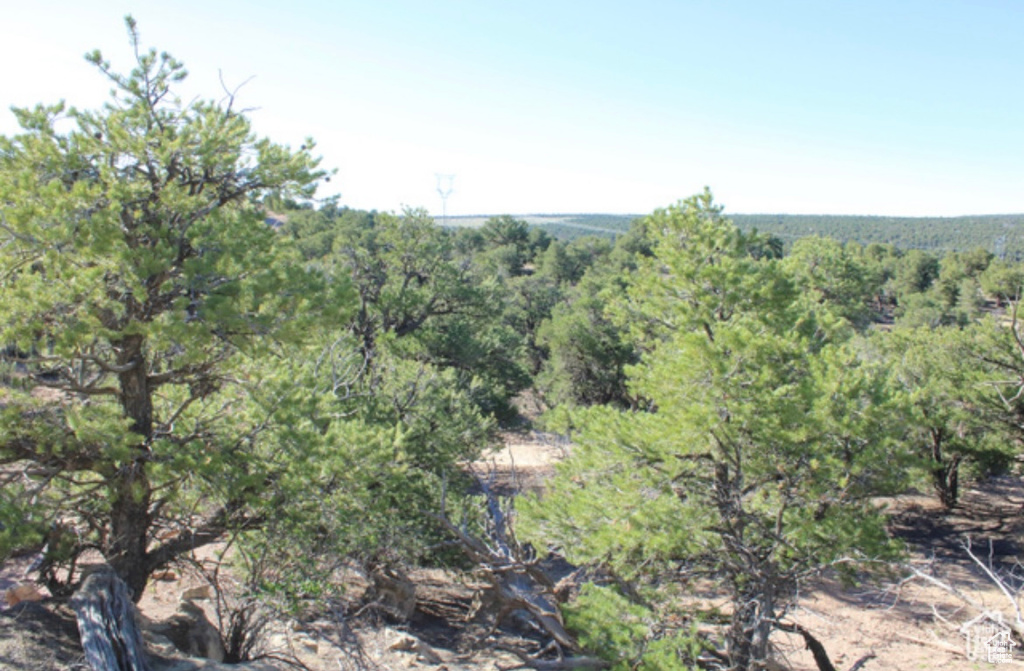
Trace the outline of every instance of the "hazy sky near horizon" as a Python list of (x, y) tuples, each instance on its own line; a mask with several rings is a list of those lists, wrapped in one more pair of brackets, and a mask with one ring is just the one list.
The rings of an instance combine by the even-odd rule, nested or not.
[(239, 95), (259, 134), (296, 146), (312, 135), (327, 166), (339, 171), (321, 194), (341, 193), (341, 204), (380, 211), (422, 206), (440, 215), (437, 174), (454, 174), (448, 214), (646, 213), (710, 186), (728, 212), (868, 214), (911, 216), (1024, 212), (1024, 2), (954, 0), (826, 2), (675, 0), (656, 1), (320, 0), (52, 1), (5, 6), (0, 27), (0, 134), (18, 131), (8, 108), (64, 99), (80, 108), (101, 105), (110, 86), (81, 56), (96, 47), (123, 72), (133, 65), (122, 16), (135, 15), (144, 45), (171, 52), (190, 70), (184, 96), (222, 97), (218, 72), (232, 88), (247, 80)]

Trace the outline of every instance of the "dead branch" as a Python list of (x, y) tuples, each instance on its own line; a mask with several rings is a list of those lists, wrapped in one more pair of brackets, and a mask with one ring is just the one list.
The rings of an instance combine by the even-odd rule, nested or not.
[[(788, 623), (776, 622), (775, 626), (782, 631), (799, 634), (804, 640), (806, 648), (810, 650), (819, 671), (837, 671), (831, 661), (823, 644), (804, 627), (795, 623)], [(865, 666), (868, 661), (877, 657), (873, 651), (862, 656), (850, 667), (849, 671), (858, 671)]]
[(806, 648), (810, 650), (817, 666), (820, 671), (837, 671), (831, 661), (823, 644), (819, 641), (805, 628), (798, 624), (790, 623), (774, 622), (776, 628), (782, 631), (799, 634), (804, 640)]
[(1009, 589), (1004, 580), (997, 574), (992, 566), (992, 549), (990, 540), (990, 551), (989, 560), (987, 564), (983, 562), (973, 553), (971, 540), (968, 535), (963, 543), (965, 551), (975, 564), (979, 566), (993, 584), (997, 586), (1004, 595), (1013, 609), (1015, 616), (1015, 620), (1014, 625), (1011, 625), (1020, 637), (1024, 639), (1024, 618), (1021, 611), (1018, 595), (1012, 594)]
[(866, 663), (872, 659), (874, 659), (878, 656), (872, 651), (859, 659), (850, 667), (848, 671), (859, 671)]
[(1018, 594), (1014, 594), (1006, 583), (998, 574), (991, 565), (991, 561), (987, 565), (983, 562), (973, 553), (969, 539), (966, 539), (963, 546), (968, 555), (984, 572), (990, 581), (1000, 589), (1015, 614), (1015, 618), (1012, 622), (1004, 620), (1002, 613), (998, 610), (987, 607), (977, 599), (963, 591), (953, 584), (939, 579), (914, 566), (907, 566), (908, 570), (915, 576), (946, 592), (979, 613), (979, 617), (1001, 622), (1012, 631), (1020, 640), (1024, 640), (1024, 620), (1022, 620)]
[(477, 566), (492, 587), (499, 606), (494, 628), (499, 626), (503, 618), (515, 611), (526, 611), (536, 626), (555, 642), (559, 650), (578, 652), (582, 649), (575, 638), (565, 628), (558, 605), (554, 583), (538, 564), (536, 558), (516, 540), (509, 513), (504, 512), (489, 483), (478, 476), (478, 481), (487, 499), (487, 507), (490, 523), (486, 539), (475, 536), (451, 522), (442, 505), (441, 513), (434, 517), (458, 540), (463, 551)]
[(570, 671), (576, 669), (601, 669), (606, 668), (610, 665), (603, 660), (586, 657), (577, 657), (552, 660), (543, 660), (535, 658), (511, 647), (503, 646), (498, 646), (498, 649), (512, 654), (521, 660), (521, 663), (513, 666), (497, 666), (502, 671), (512, 671), (516, 669), (531, 668), (540, 671)]
[(969, 595), (964, 593), (954, 585), (941, 580), (927, 573), (916, 567), (910, 566), (906, 568), (916, 577), (948, 593), (970, 607), (975, 609), (980, 612), (988, 612), (983, 604)]
[(898, 637), (916, 644), (937, 649), (966, 658), (964, 651), (948, 643), (936, 640), (931, 641), (915, 637), (898, 631), (893, 633)]

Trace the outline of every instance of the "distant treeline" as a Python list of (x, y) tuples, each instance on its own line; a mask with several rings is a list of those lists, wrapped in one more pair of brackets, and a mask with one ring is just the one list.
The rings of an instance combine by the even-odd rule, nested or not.
[(983, 248), (999, 256), (1016, 260), (1024, 259), (1024, 214), (1007, 215), (976, 215), (950, 218), (930, 217), (911, 218), (901, 217), (817, 215), (730, 215), (731, 219), (742, 229), (754, 228), (781, 237), (787, 245), (800, 238), (815, 235), (864, 244), (883, 243), (906, 249), (913, 248), (936, 251), (966, 251), (977, 248)]
[[(934, 217), (900, 217), (832, 215), (734, 214), (725, 213), (743, 230), (755, 229), (780, 237), (787, 246), (799, 238), (816, 235), (843, 241), (853, 241), (863, 244), (877, 243), (890, 244), (900, 248), (930, 250), (939, 252), (968, 250), (982, 248), (1002, 258), (1024, 261), (1024, 214), (994, 215), (978, 215), (948, 218)], [(561, 223), (539, 224), (541, 228), (554, 237), (565, 240), (587, 235), (615, 236), (610, 231), (626, 231), (636, 216), (583, 214), (568, 216)]]

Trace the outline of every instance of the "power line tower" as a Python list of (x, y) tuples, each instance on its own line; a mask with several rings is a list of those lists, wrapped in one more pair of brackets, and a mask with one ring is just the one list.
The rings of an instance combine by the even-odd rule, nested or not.
[(446, 207), (448, 198), (453, 190), (454, 174), (435, 174), (437, 181), (437, 191), (442, 201), (442, 225), (447, 227), (447, 211)]

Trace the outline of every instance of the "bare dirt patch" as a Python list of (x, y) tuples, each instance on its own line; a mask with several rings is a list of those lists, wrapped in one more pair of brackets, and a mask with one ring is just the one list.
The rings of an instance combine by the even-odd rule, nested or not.
[[(905, 582), (905, 573), (884, 581), (845, 588), (836, 578), (824, 579), (808, 587), (790, 618), (813, 632), (825, 645), (838, 668), (847, 668), (867, 653), (877, 655), (863, 667), (879, 671), (918, 671), (926, 669), (983, 669), (1024, 667), (1019, 654), (1012, 663), (995, 666), (986, 660), (967, 659), (967, 637), (961, 628), (980, 613), (945, 591), (920, 579)], [(906, 542), (910, 553), (908, 563), (954, 586), (987, 608), (1001, 611), (1008, 621), (1014, 614), (1006, 598), (965, 551), (964, 540), (970, 537), (975, 554), (997, 569), (1007, 571), (1017, 565), (1024, 528), (1021, 506), (1024, 502), (1024, 481), (1018, 477), (998, 477), (979, 483), (964, 492), (959, 507), (945, 512), (934, 497), (913, 492), (884, 502), (892, 512), (891, 531)], [(780, 657), (798, 671), (811, 671), (817, 668), (798, 636), (776, 634)]]
[(502, 433), (502, 446), (485, 454), (472, 465), (475, 473), (485, 481), (493, 483), (495, 493), (506, 496), (526, 492), (538, 492), (543, 490), (544, 483), (553, 476), (556, 463), (568, 455), (570, 447), (569, 442), (557, 434), (523, 430), (518, 432), (508, 431)]

